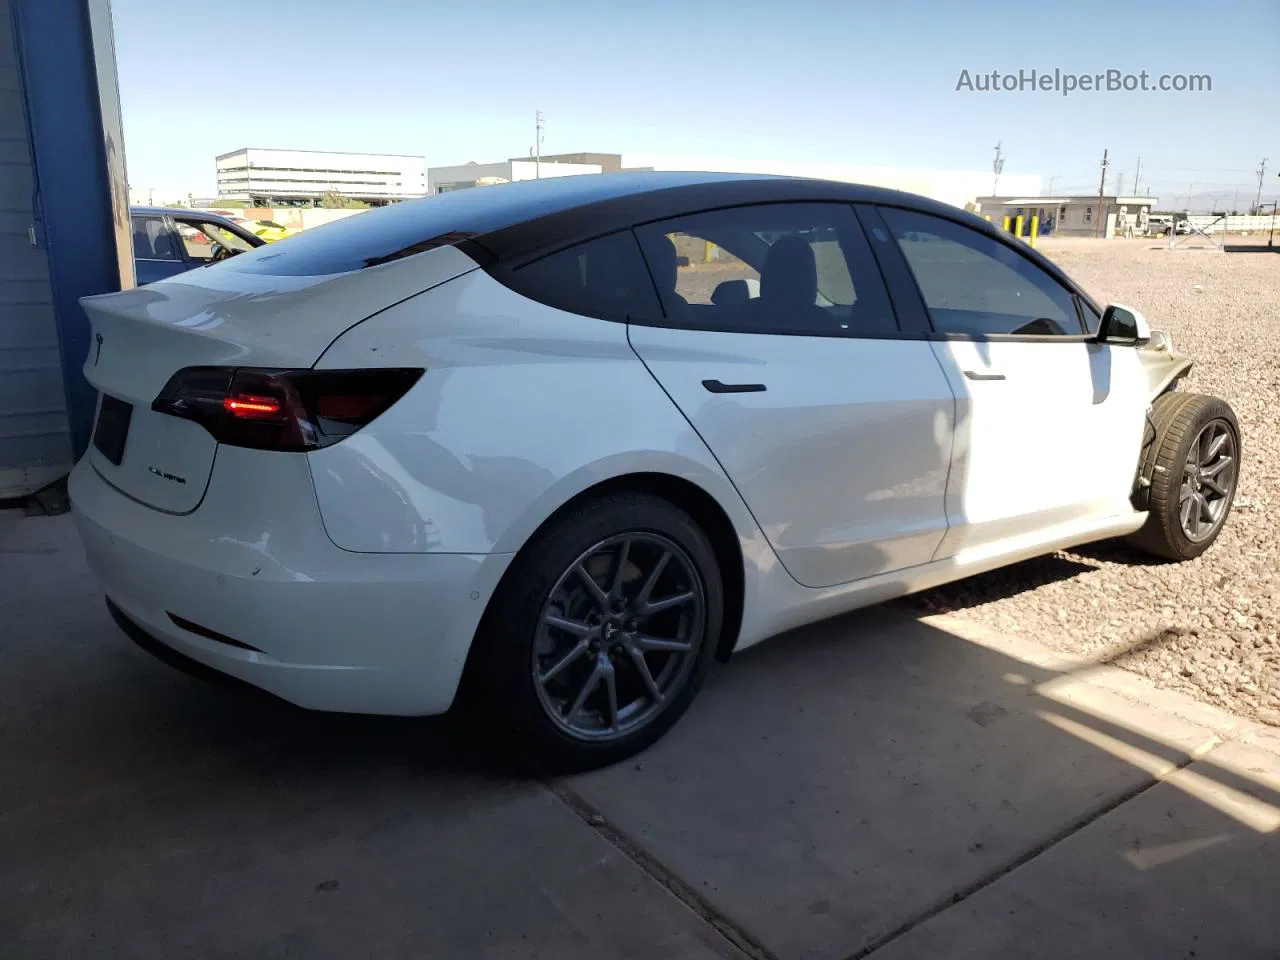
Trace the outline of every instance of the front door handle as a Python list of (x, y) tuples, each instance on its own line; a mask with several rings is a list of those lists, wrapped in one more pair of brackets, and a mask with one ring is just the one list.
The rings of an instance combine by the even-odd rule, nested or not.
[(763, 392), (767, 389), (766, 385), (761, 383), (748, 383), (726, 384), (717, 379), (702, 380), (702, 384), (709, 392), (717, 394)]
[(978, 381), (1002, 381), (1006, 379), (1005, 375), (997, 373), (983, 373), (965, 369), (964, 374), (968, 379)]

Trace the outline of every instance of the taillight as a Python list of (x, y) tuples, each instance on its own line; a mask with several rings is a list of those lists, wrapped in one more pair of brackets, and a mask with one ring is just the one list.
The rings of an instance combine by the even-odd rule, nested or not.
[(388, 409), (408, 391), (425, 371), (406, 368), (332, 371), (199, 367), (182, 369), (170, 379), (151, 406), (154, 411), (191, 420), (203, 426), (219, 443), (258, 449), (299, 452), (326, 447), (358, 431)]

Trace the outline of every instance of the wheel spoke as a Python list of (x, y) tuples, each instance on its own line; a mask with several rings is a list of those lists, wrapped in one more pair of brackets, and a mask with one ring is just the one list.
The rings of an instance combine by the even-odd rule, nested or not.
[(1207, 451), (1201, 460), (1201, 464), (1207, 464), (1212, 462), (1222, 451), (1228, 440), (1228, 435), (1225, 431), (1209, 439), (1210, 435), (1206, 433)]
[(567, 721), (572, 722), (584, 705), (589, 696), (599, 684), (602, 674), (601, 666), (597, 663), (581, 689), (577, 697), (565, 715)]
[(627, 646), (628, 652), (643, 683), (652, 699), (656, 702), (663, 700), (663, 695), (654, 678), (642, 651), (633, 644)]
[(695, 594), (691, 590), (648, 603), (641, 608), (639, 612), (641, 616), (651, 616), (666, 610), (692, 602), (695, 598)]
[(1229, 492), (1227, 488), (1219, 483), (1217, 479), (1212, 477), (1204, 477), (1202, 480), (1202, 485), (1218, 494), (1222, 497), (1226, 497)]
[(548, 683), (581, 657), (588, 649), (589, 641), (583, 638), (571, 650), (547, 671), (538, 677), (539, 682), (544, 685)]
[(574, 570), (589, 592), (593, 601), (602, 612), (607, 614), (610, 609), (608, 596), (587, 570), (583, 564), (579, 563)]
[(1193, 492), (1182, 502), (1180, 510), (1180, 521), (1184, 530), (1193, 535), (1195, 534), (1191, 527), (1193, 510), (1196, 508), (1196, 501), (1197, 495)]
[(614, 731), (618, 726), (619, 714), (616, 684), (616, 673), (611, 663), (602, 669), (602, 674), (606, 689), (609, 718), (609, 729)]
[(622, 542), (619, 549), (613, 578), (609, 593), (611, 597), (617, 597), (621, 595), (622, 582), (624, 570), (629, 559), (631, 540), (627, 539)]
[(1205, 480), (1216, 477), (1225, 469), (1232, 465), (1235, 460), (1229, 456), (1222, 456), (1212, 465), (1203, 467), (1200, 472), (1201, 479)]
[(683, 641), (664, 639), (641, 634), (634, 637), (631, 643), (642, 652), (688, 652), (691, 648), (691, 643)]
[(672, 556), (671, 551), (664, 551), (662, 555), (653, 568), (636, 598), (635, 602), (638, 608), (643, 609), (647, 606), (651, 594)]
[(593, 635), (595, 629), (586, 623), (561, 617), (553, 614), (546, 614), (543, 622), (548, 626), (562, 631), (580, 639), (586, 639)]
[(1180, 487), (1179, 498), (1179, 503), (1182, 504), (1194, 496), (1194, 488), (1190, 482), (1186, 482)]
[(1199, 520), (1202, 526), (1206, 524), (1211, 525), (1214, 521), (1214, 517), (1209, 499), (1202, 494), (1198, 494), (1199, 510)]

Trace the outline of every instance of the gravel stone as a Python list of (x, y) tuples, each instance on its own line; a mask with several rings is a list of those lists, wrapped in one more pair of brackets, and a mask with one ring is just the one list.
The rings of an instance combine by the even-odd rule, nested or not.
[(1093, 544), (1042, 557), (907, 598), (904, 602), (919, 611), (949, 613), (1046, 644), (1056, 650), (1114, 664), (1237, 713), (1280, 727), (1280, 528), (1274, 512), (1280, 505), (1280, 253), (1221, 253), (1205, 249), (1168, 249), (1166, 241), (1065, 239), (1042, 241), (1041, 248), (1101, 303), (1120, 302), (1142, 311), (1153, 327), (1170, 333), (1176, 351), (1194, 358), (1196, 364), (1179, 389), (1218, 396), (1233, 406), (1241, 428), (1242, 466), (1235, 505), (1217, 542), (1197, 560), (1178, 564), (1157, 562), (1115, 541)]

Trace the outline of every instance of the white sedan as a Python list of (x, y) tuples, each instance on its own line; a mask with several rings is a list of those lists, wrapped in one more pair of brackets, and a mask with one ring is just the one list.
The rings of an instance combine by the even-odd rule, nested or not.
[(229, 675), (310, 709), (408, 715), (443, 713), (461, 692), (523, 753), (566, 768), (614, 762), (652, 743), (688, 708), (712, 662), (792, 627), (1083, 542), (1122, 536), (1172, 561), (1196, 557), (1216, 539), (1232, 505), (1241, 443), (1235, 416), (1223, 401), (1175, 390), (1190, 365), (1132, 309), (1102, 308), (1046, 258), (964, 211), (900, 192), (821, 181), (714, 174), (625, 173), (497, 185), (377, 209), (140, 289), (83, 300), (95, 334), (83, 372), (101, 395), (93, 441), (69, 485), (86, 552), (118, 624), (149, 650), (187, 668)]

